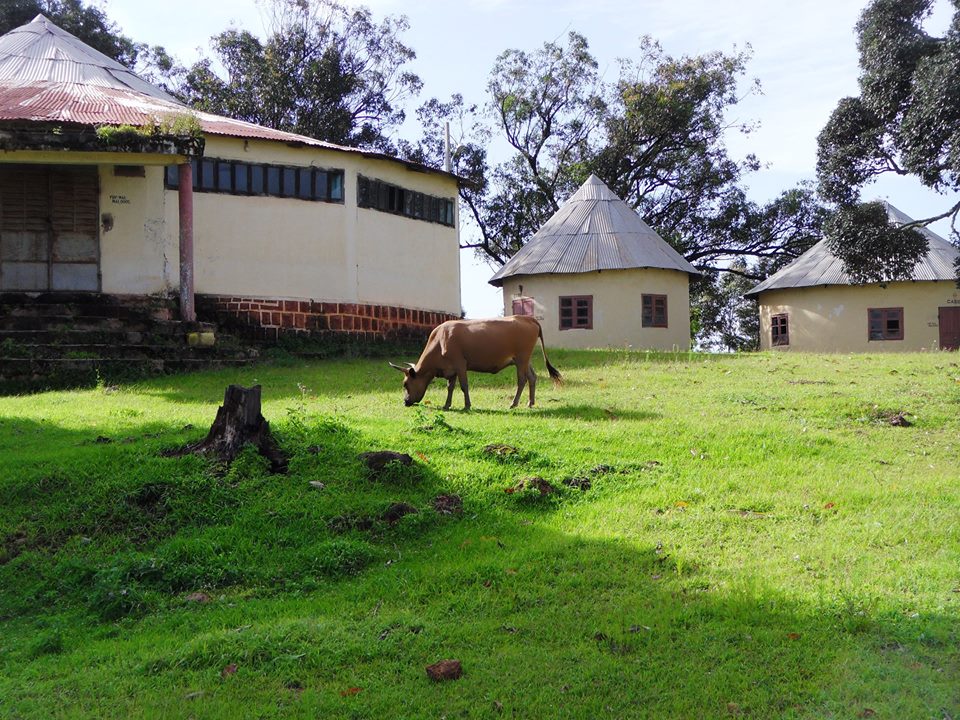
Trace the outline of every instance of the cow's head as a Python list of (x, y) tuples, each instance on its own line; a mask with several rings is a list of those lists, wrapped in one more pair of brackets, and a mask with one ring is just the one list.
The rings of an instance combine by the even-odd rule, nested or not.
[(406, 367), (400, 366), (390, 362), (390, 366), (404, 373), (403, 390), (404, 388), (404, 405), (410, 406), (418, 402), (422, 399), (431, 380), (426, 373), (418, 373), (412, 363), (407, 363)]

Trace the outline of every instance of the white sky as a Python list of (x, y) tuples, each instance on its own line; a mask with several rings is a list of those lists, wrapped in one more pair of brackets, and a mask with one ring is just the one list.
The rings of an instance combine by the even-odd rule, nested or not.
[[(867, 0), (494, 0), (426, 1), (368, 0), (376, 16), (405, 14), (412, 27), (402, 38), (418, 55), (411, 68), (425, 82), (420, 101), (459, 92), (469, 101), (484, 102), (487, 77), (497, 55), (505, 49), (533, 50), (574, 30), (584, 35), (608, 78), (616, 78), (616, 57), (636, 57), (641, 35), (649, 35), (660, 41), (667, 53), (678, 55), (731, 50), (750, 44), (753, 54), (746, 75), (760, 79), (763, 95), (749, 97), (735, 108), (735, 119), (758, 121), (761, 127), (748, 137), (732, 135), (727, 142), (735, 156), (753, 151), (765, 167), (747, 180), (752, 198), (762, 203), (803, 179), (814, 179), (817, 136), (840, 97), (857, 94), (857, 57), (853, 28)], [(162, 45), (181, 62), (191, 63), (208, 44), (209, 37), (231, 26), (261, 33), (264, 27), (263, 14), (257, 0), (214, 2), (207, 0), (167, 0), (158, 3), (139, 0), (107, 0), (102, 6), (123, 32), (137, 41)], [(485, 282), (495, 271), (463, 250), (461, 260), (464, 309), (471, 318), (502, 313), (500, 291)], [(883, 197), (912, 217), (925, 217), (947, 206), (946, 201), (909, 180), (887, 179), (865, 192), (865, 197)], [(946, 18), (947, 9), (940, 6), (935, 23)], [(949, 229), (936, 224), (933, 228), (945, 236)], [(419, 136), (419, 130), (410, 130), (411, 139)], [(407, 108), (411, 115), (419, 100)]]

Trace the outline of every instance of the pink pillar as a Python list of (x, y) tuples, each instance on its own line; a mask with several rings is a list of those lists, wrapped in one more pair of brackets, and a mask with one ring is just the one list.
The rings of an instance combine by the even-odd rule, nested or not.
[(178, 166), (179, 174), (178, 196), (179, 202), (179, 251), (180, 273), (180, 310), (181, 320), (187, 322), (196, 322), (196, 316), (194, 302), (193, 226), (193, 176), (191, 163), (187, 162)]

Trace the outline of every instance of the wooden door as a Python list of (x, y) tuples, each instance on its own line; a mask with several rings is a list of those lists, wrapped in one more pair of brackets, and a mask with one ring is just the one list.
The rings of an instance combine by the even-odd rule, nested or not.
[(0, 165), (0, 291), (99, 291), (99, 196), (97, 167), (84, 166)]
[(960, 349), (960, 307), (939, 307), (939, 322), (940, 344), (941, 349), (952, 350)]

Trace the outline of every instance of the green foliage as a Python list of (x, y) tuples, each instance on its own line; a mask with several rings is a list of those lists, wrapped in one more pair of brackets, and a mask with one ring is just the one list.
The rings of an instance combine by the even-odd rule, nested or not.
[(841, 259), (852, 280), (858, 283), (880, 282), (911, 279), (915, 264), (924, 257), (928, 249), (928, 240), (918, 230), (893, 227), (890, 222), (885, 204), (880, 201), (839, 207), (823, 226), (830, 243), (831, 252)]
[[(861, 71), (859, 97), (841, 99), (818, 138), (817, 172), (822, 196), (838, 205), (836, 218), (828, 228), (833, 246), (841, 250), (847, 273), (871, 282), (881, 277), (907, 277), (915, 259), (928, 246), (922, 237), (891, 225), (870, 208), (857, 207), (862, 187), (877, 177), (887, 173), (918, 178), (925, 186), (942, 193), (960, 189), (960, 92), (955, 81), (960, 67), (960, 36), (955, 32), (960, 9), (955, 8), (951, 29), (942, 37), (931, 36), (922, 25), (933, 9), (933, 0), (874, 0), (864, 9), (856, 28)], [(939, 214), (915, 221), (918, 227), (949, 216), (954, 225), (960, 204), (956, 202)]]
[(202, 128), (198, 118), (191, 112), (166, 115), (152, 124), (140, 126), (124, 125), (103, 125), (96, 128), (96, 136), (103, 145), (140, 150), (151, 143), (173, 140), (187, 143), (194, 147), (199, 144), (202, 149)]
[[(715, 52), (672, 58), (651, 38), (643, 38), (637, 59), (623, 61), (615, 81), (602, 81), (585, 37), (570, 31), (564, 43), (548, 42), (535, 51), (509, 50), (498, 56), (487, 87), (493, 126), (485, 124), (480, 108), (455, 95), (449, 102), (429, 101), (417, 112), (425, 131), (419, 145), (403, 144), (404, 156), (438, 167), (441, 161), (443, 121), (452, 123), (454, 171), (468, 180), (459, 193), (479, 236), (463, 244), (484, 259), (500, 265), (516, 253), (587, 177), (594, 172), (689, 261), (710, 272), (724, 272), (732, 259), (744, 257), (747, 277), (763, 279), (772, 267), (792, 260), (818, 240), (823, 211), (811, 190), (803, 186), (787, 191), (763, 207), (747, 200), (743, 180), (760, 165), (752, 154), (740, 159), (730, 156), (725, 143), (726, 131), (735, 128), (748, 135), (754, 126), (730, 119), (743, 95), (742, 86), (750, 51)], [(486, 149), (497, 136), (512, 147), (513, 156), (493, 168), (488, 164)]]
[(170, 66), (159, 69), (174, 92), (195, 108), (344, 145), (393, 150), (388, 134), (405, 120), (402, 105), (407, 98), (420, 92), (421, 80), (406, 68), (416, 54), (399, 39), (409, 26), (405, 17), (388, 17), (377, 23), (368, 7), (351, 8), (334, 0), (311, 0), (304, 2), (273, 0), (266, 5), (271, 21), (265, 39), (245, 30), (229, 29), (211, 38), (215, 57), (202, 59), (189, 68)]
[(699, 347), (707, 349), (718, 349), (738, 352), (757, 350), (759, 343), (759, 316), (755, 301), (744, 298), (744, 294), (754, 286), (756, 281), (748, 277), (746, 264), (742, 260), (734, 262), (728, 272), (722, 274), (718, 273), (707, 276), (693, 286), (691, 299), (693, 334)]

